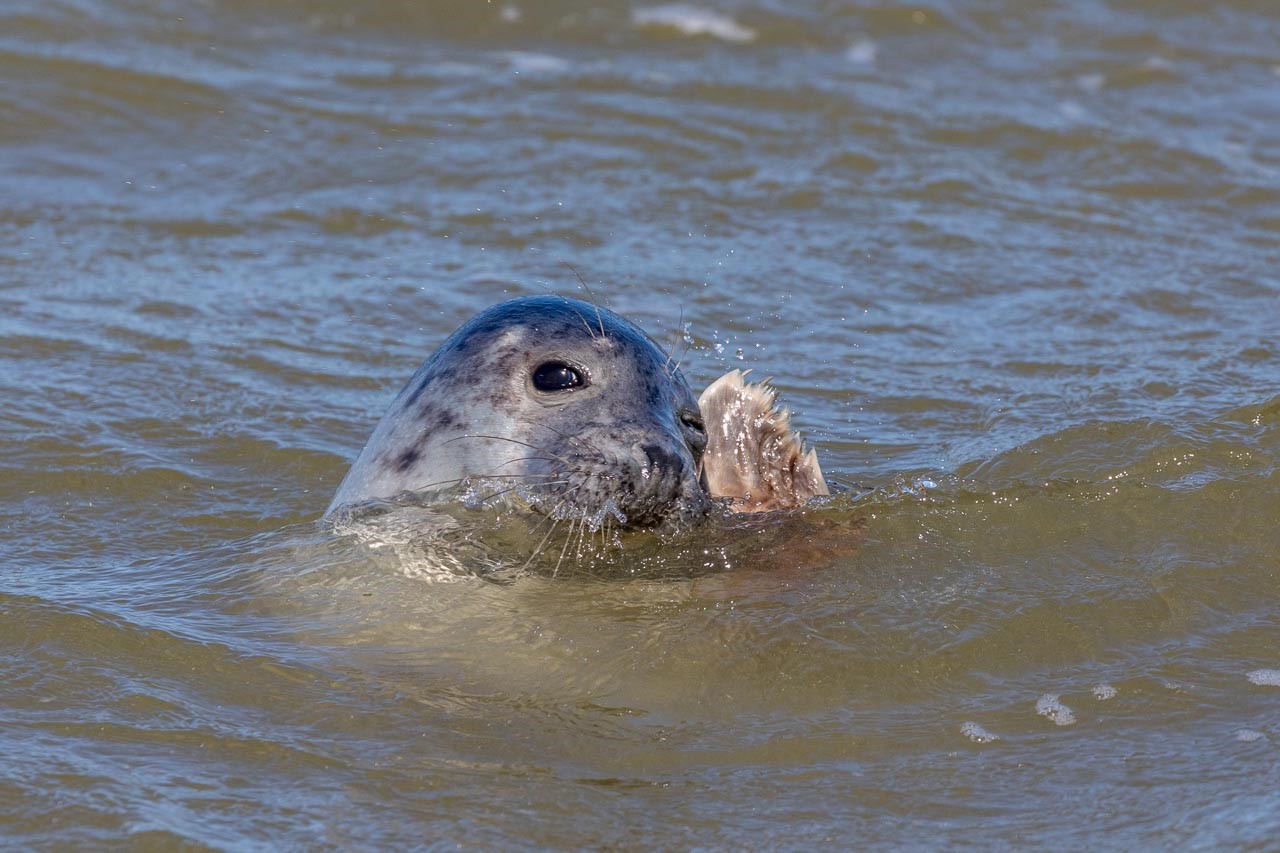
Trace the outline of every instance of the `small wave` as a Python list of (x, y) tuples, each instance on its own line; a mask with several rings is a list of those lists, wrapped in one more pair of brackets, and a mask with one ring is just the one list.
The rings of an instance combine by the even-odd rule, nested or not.
[(525, 51), (509, 51), (501, 54), (501, 58), (506, 62), (514, 73), (545, 74), (558, 74), (567, 71), (571, 68), (570, 62), (560, 57), (548, 54)]
[(707, 36), (734, 43), (748, 43), (756, 40), (757, 32), (716, 11), (680, 4), (672, 4), (633, 10), (632, 24), (639, 28), (673, 30), (681, 35), (692, 37)]
[(1094, 697), (1100, 701), (1105, 701), (1114, 698), (1118, 693), (1118, 689), (1109, 684), (1101, 683), (1091, 687), (1091, 692)]

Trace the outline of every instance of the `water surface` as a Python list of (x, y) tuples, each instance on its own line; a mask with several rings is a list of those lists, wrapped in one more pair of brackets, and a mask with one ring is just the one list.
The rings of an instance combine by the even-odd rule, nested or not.
[[(0, 834), (17, 846), (395, 847), (432, 841), (480, 847), (1153, 847), (1270, 849), (1280, 834), (1280, 93), (1280, 14), (1269, 3), (946, 1), (915, 5), (752, 0), (702, 5), (641, 3), (17, 2), (0, 11), (0, 707)], [(437, 572), (316, 522), (393, 393), (452, 328), (512, 294), (580, 291), (571, 263), (602, 301), (678, 349), (695, 388), (738, 366), (773, 377), (843, 496), (800, 517), (740, 533), (722, 519), (707, 546), (620, 542), (606, 571), (520, 574), (504, 583)], [(518, 532), (454, 551), (464, 565), (521, 545)]]

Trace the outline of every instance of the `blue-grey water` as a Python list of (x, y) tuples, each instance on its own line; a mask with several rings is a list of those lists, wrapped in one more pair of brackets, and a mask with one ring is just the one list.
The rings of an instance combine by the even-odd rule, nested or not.
[[(1280, 818), (1280, 7), (1266, 2), (933, 0), (929, 2), (433, 2), (9, 0), (0, 13), (0, 840), (12, 848), (668, 848), (1277, 849)], [(821, 508), (746, 529), (717, 519), (704, 547), (623, 536), (562, 572), (475, 578), (485, 559), (520, 561), (526, 542), (478, 509), (469, 523), (492, 538), (432, 545), (458, 572), (427, 571), (402, 551), (319, 523), (334, 490), (396, 390), (452, 328), (503, 297), (549, 291), (582, 295), (575, 269), (598, 299), (678, 350), (695, 389), (737, 366), (773, 378), (841, 494)]]

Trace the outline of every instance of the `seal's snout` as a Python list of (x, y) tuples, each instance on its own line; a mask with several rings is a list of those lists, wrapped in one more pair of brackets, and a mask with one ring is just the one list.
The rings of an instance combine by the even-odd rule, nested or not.
[(699, 482), (695, 464), (690, 454), (680, 452), (676, 447), (653, 441), (634, 444), (630, 462), (630, 476), (624, 477), (624, 510), (630, 523), (637, 526), (652, 526), (674, 521), (688, 521), (704, 515), (710, 509), (710, 501)]
[(679, 456), (656, 444), (645, 445), (641, 448), (652, 470), (660, 472), (679, 472), (685, 467)]
[(681, 488), (685, 483), (696, 479), (692, 461), (675, 449), (655, 442), (638, 445), (633, 453), (633, 466), (636, 474), (634, 486), (637, 496), (643, 499), (674, 500), (680, 496)]

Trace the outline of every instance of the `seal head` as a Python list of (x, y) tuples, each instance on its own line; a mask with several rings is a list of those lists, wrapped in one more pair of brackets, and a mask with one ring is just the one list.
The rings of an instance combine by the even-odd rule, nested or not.
[(662, 349), (635, 325), (608, 310), (573, 298), (548, 295), (513, 299), (489, 308), (459, 328), (417, 371), (392, 404), (338, 490), (328, 510), (405, 493), (437, 493), (468, 483), (487, 483), (506, 499), (522, 499), (538, 510), (555, 517), (602, 518), (607, 512), (629, 527), (694, 521), (708, 513), (711, 503), (699, 471), (707, 439), (695, 395)]

